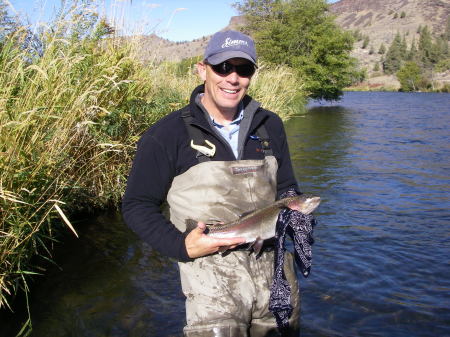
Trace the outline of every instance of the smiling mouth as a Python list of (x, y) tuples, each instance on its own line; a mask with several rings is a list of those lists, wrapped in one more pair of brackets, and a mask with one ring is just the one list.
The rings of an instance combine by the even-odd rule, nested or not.
[(236, 94), (239, 90), (233, 90), (221, 88), (223, 89), (220, 89), (226, 93), (232, 94)]

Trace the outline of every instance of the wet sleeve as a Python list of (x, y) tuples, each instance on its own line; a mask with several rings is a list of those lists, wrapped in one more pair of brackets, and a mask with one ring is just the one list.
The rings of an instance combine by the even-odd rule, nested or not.
[(162, 213), (161, 207), (166, 198), (167, 193), (175, 173), (174, 163), (169, 156), (168, 151), (154, 138), (150, 134), (145, 134), (140, 140), (138, 144), (137, 150), (128, 179), (125, 193), (122, 203), (122, 215), (127, 225), (145, 242), (164, 255), (174, 258), (180, 261), (190, 261), (185, 245), (185, 234), (179, 231)]

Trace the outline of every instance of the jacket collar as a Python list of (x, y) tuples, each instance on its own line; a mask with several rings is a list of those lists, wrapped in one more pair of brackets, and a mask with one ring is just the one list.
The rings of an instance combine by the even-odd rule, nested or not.
[[(197, 105), (196, 100), (197, 95), (204, 92), (204, 85), (202, 84), (195, 88), (191, 95), (190, 99), (189, 108), (191, 115), (193, 118), (193, 124), (194, 124), (208, 131), (210, 128), (209, 124), (205, 117), (205, 115), (199, 106)], [(254, 100), (249, 96), (245, 95), (242, 101), (244, 106), (244, 110), (250, 109), (249, 111), (253, 116), (250, 128), (250, 131), (253, 131), (267, 116), (266, 111), (260, 108), (260, 103)]]

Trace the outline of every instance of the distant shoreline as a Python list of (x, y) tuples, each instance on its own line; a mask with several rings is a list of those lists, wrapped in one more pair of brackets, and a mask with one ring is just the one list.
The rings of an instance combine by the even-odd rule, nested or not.
[[(395, 92), (400, 91), (400, 83), (394, 75), (383, 75), (381, 76), (377, 76), (371, 77), (357, 84), (344, 88), (343, 91), (388, 91)], [(420, 90), (414, 92), (441, 92), (450, 93), (450, 71), (444, 72), (446, 73), (437, 74), (434, 83), (434, 89), (433, 87), (426, 91)]]

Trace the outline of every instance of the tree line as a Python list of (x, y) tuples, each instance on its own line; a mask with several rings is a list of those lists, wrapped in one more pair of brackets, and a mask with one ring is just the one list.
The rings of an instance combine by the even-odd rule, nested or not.
[[(447, 22), (445, 31), (434, 39), (427, 25), (423, 27), (419, 26), (418, 30), (419, 38), (417, 42), (414, 37), (409, 46), (407, 45), (406, 36), (401, 37), (400, 33), (397, 33), (395, 37), (382, 60), (382, 69), (385, 74), (395, 74), (400, 82), (402, 91), (433, 90), (433, 77), (435, 73), (445, 71), (450, 69), (450, 52), (449, 48), (450, 34), (450, 17)], [(379, 52), (383, 54), (382, 45)]]
[(238, 2), (234, 5), (246, 20), (246, 26), (241, 30), (255, 38), (258, 54), (264, 61), (289, 66), (304, 85), (303, 89), (308, 93), (311, 98), (331, 100), (339, 99), (342, 94), (342, 89), (354, 83), (360, 82), (364, 77), (365, 72), (358, 69), (357, 60), (349, 55), (353, 47), (354, 38), (351, 32), (345, 31), (334, 22), (334, 17), (329, 14), (327, 0), (244, 0)]
[[(311, 98), (331, 100), (338, 99), (342, 94), (343, 88), (362, 81), (365, 76), (365, 71), (358, 68), (357, 61), (349, 55), (355, 41), (363, 41), (362, 49), (370, 47), (369, 55), (376, 52), (373, 46), (369, 46), (369, 36), (356, 32), (345, 31), (336, 24), (325, 0), (241, 0), (234, 5), (246, 20), (246, 25), (241, 29), (256, 39), (258, 55), (265, 61), (289, 66), (303, 83), (304, 88)], [(441, 72), (450, 68), (449, 48), (450, 22), (449, 17), (444, 31), (441, 35), (434, 38), (427, 26), (418, 28), (419, 37), (417, 42), (414, 38), (408, 47), (406, 37), (397, 33), (391, 45), (387, 47), (382, 43), (377, 52), (383, 55), (381, 63), (376, 63), (374, 70), (387, 74), (394, 74), (398, 77), (403, 91), (434, 90), (433, 77), (436, 72)], [(399, 19), (406, 17), (406, 13), (402, 12)]]

